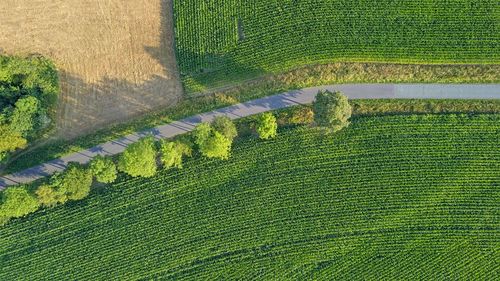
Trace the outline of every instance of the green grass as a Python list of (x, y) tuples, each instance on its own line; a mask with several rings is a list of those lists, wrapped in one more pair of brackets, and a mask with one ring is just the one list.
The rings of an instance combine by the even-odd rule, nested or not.
[(420, 1), (388, 0), (322, 0), (318, 1), (260, 0), (174, 0), (176, 48), (179, 66), (187, 91), (200, 91), (256, 77), (265, 73), (274, 73), (304, 65), (335, 62), (386, 62), (427, 64), (431, 63), (460, 64), (500, 64), (500, 32), (499, 28), (500, 12), (496, 1), (455, 0), (447, 1), (424, 0)]
[(96, 191), (83, 201), (36, 213), (24, 219), (14, 220), (0, 229), (0, 280), (71, 280), (179, 279), (202, 280), (206, 279), (331, 280), (432, 280), (440, 279), (491, 280), (498, 276), (500, 197), (499, 115), (425, 115), (417, 116), (356, 117), (349, 128), (331, 137), (323, 136), (311, 128), (283, 129), (276, 140), (268, 142), (246, 137), (236, 144), (229, 161), (208, 160), (198, 157), (188, 160), (183, 170), (161, 172), (153, 179), (131, 179), (123, 177), (115, 184)]

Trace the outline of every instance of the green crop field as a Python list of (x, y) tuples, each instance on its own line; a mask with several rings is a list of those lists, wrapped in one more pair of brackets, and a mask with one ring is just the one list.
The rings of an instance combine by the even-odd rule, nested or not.
[(496, 0), (422, 0), (418, 1), (394, 0), (308, 0), (302, 1), (280, 0), (174, 0), (175, 32), (178, 63), (188, 91), (204, 90), (255, 77), (263, 73), (278, 72), (301, 65), (341, 61), (391, 62), (402, 63), (500, 63), (500, 6)]
[(0, 280), (94, 280), (167, 279), (218, 280), (249, 279), (289, 280), (493, 280), (500, 275), (498, 264), (500, 256), (500, 115), (459, 116), (455, 115), (415, 115), (355, 118), (350, 127), (332, 136), (324, 136), (314, 129), (301, 127), (282, 130), (276, 140), (261, 141), (249, 136), (235, 143), (232, 157), (228, 161), (210, 160), (197, 157), (188, 160), (181, 171), (162, 171), (152, 179), (131, 179), (123, 176), (116, 184), (96, 190), (85, 200), (32, 214), (28, 218), (14, 220), (0, 229)]

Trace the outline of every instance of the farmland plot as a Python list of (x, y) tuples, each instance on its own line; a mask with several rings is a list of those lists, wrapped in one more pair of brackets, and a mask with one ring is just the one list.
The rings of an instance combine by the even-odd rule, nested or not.
[(279, 72), (302, 65), (343, 61), (385, 62), (406, 63), (500, 64), (500, 7), (497, 1), (456, 0), (448, 1), (424, 0), (420, 1), (366, 0), (314, 0), (298, 1), (274, 0), (174, 0), (176, 47), (180, 70), (189, 91), (204, 90), (255, 77), (264, 73)]
[(161, 172), (151, 179), (132, 179), (123, 177), (115, 184), (98, 191), (83, 201), (36, 213), (25, 219), (15, 220), (0, 229), (0, 280), (120, 280), (131, 279), (212, 280), (216, 279), (369, 280), (492, 280), (498, 275), (500, 199), (500, 166), (500, 115), (461, 116), (453, 115), (362, 117), (354, 120), (350, 127), (333, 136), (324, 137), (312, 128), (283, 129), (274, 141), (262, 141), (251, 138), (237, 142), (229, 161), (209, 160), (197, 157), (186, 162), (182, 170)]
[(178, 77), (172, 44), (172, 18), (170, 12), (171, 0), (13, 0), (1, 0), (0, 5), (0, 52), (23, 55), (38, 53), (54, 61), (59, 70), (62, 91), (57, 119), (58, 135), (67, 138), (79, 136), (112, 123), (126, 120), (154, 109), (175, 104), (180, 98), (182, 90)]

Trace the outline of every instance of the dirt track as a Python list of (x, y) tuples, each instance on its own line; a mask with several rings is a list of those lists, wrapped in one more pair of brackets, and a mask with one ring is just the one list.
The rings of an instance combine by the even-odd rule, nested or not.
[(59, 137), (70, 138), (75, 137), (117, 121), (122, 121), (150, 110), (174, 104), (181, 98), (182, 88), (178, 75), (172, 45), (173, 36), (172, 31), (171, 0), (0, 0), (0, 48), (4, 53), (25, 55), (35, 53), (41, 54), (54, 60), (60, 72), (62, 93), (58, 110), (57, 128)]

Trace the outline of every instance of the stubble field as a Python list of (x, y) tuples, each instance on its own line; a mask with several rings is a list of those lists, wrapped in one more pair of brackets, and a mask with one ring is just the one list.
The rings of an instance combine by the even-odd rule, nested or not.
[(0, 5), (0, 52), (21, 55), (40, 54), (53, 60), (59, 69), (62, 90), (58, 112), (57, 131), (59, 137), (72, 138), (115, 122), (125, 120), (156, 108), (175, 104), (181, 98), (182, 88), (178, 78), (174, 54), (170, 45), (173, 37), (171, 33), (171, 0), (93, 0), (89, 1), (71, 0), (1, 0)]

